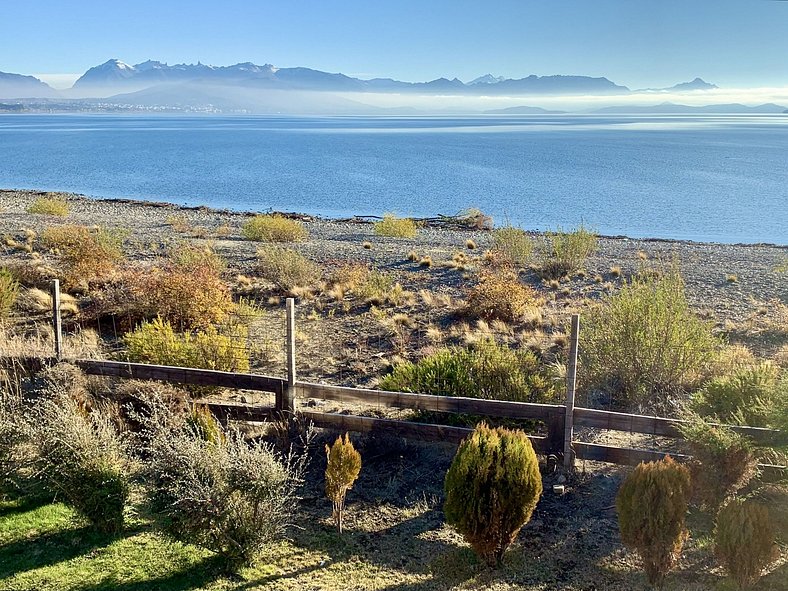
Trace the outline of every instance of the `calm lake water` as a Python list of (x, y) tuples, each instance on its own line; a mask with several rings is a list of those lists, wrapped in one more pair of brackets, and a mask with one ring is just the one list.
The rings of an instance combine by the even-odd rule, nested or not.
[(288, 210), (336, 217), (387, 212), (424, 216), (478, 207), (495, 218), (530, 229), (569, 227), (583, 222), (602, 233), (729, 242), (773, 242), (788, 245), (788, 116), (636, 116), (630, 117), (568, 116), (360, 118), (314, 118), (219, 116), (0, 115), (0, 187), (72, 191), (99, 197), (124, 197), (246, 210)]

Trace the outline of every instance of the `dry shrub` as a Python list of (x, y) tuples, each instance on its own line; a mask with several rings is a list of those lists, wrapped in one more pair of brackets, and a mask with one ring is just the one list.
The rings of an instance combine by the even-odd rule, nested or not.
[(541, 301), (535, 290), (521, 283), (515, 272), (508, 270), (499, 270), (495, 272), (486, 271), (480, 274), (479, 281), (468, 293), (464, 310), (466, 315), (490, 320), (517, 321), (530, 311), (540, 306)]
[(616, 504), (622, 541), (628, 547), (637, 551), (641, 558), (649, 581), (652, 585), (661, 586), (667, 574), (677, 562), (688, 534), (685, 524), (685, 518), (690, 490), (690, 474), (687, 468), (676, 463), (668, 456), (664, 460), (639, 464), (623, 483), (617, 496)]
[(24, 261), (10, 264), (6, 267), (8, 271), (20, 285), (33, 288), (47, 288), (53, 279), (57, 279), (62, 277), (57, 270), (41, 261)]
[(265, 248), (258, 250), (256, 272), (264, 279), (272, 283), (280, 292), (289, 292), (296, 288), (310, 287), (316, 284), (321, 278), (321, 270), (315, 263), (309, 260), (294, 250), (272, 246)]
[(11, 272), (4, 268), (0, 268), (0, 320), (9, 314), (15, 303), (19, 292), (19, 284), (14, 277)]
[(533, 242), (531, 238), (524, 230), (510, 226), (504, 226), (493, 231), (493, 239), (492, 254), (497, 260), (511, 264), (520, 266), (525, 265), (530, 261), (533, 250)]
[(563, 231), (559, 228), (553, 232), (546, 232), (542, 239), (539, 250), (540, 265), (539, 272), (542, 277), (548, 279), (559, 279), (581, 269), (587, 259), (596, 249), (598, 239), (596, 233), (588, 230), (581, 224), (577, 229), (570, 232)]
[(69, 205), (65, 200), (58, 198), (50, 198), (42, 197), (35, 200), (25, 211), (29, 214), (39, 214), (63, 217), (67, 216), (70, 209)]
[[(26, 411), (21, 402), (21, 398), (10, 390), (0, 375), (0, 500), (6, 494), (18, 494), (25, 490), (30, 477), (30, 469), (34, 464), (34, 445), (30, 425), (26, 419)], [(6, 371), (0, 368), (0, 373)]]
[(126, 233), (100, 228), (90, 228), (83, 226), (61, 226), (44, 229), (41, 238), (47, 247), (58, 252), (64, 267), (66, 286), (86, 288), (92, 280), (106, 280), (115, 270), (116, 266), (123, 258), (122, 244)]
[(164, 414), (172, 424), (179, 426), (184, 424), (191, 408), (190, 395), (185, 389), (161, 382), (133, 380), (120, 380), (111, 394), (111, 400), (116, 403), (124, 427), (133, 433), (142, 434), (151, 420), (158, 412)]
[(775, 542), (775, 530), (768, 508), (753, 500), (732, 499), (718, 512), (715, 530), (715, 555), (728, 572), (739, 589), (751, 588), (758, 582), (764, 569), (779, 556), (779, 550)]
[(399, 218), (393, 214), (386, 213), (381, 221), (374, 223), (374, 231), (376, 235), (388, 237), (407, 238), (412, 238), (416, 236), (417, 230), (417, 226), (414, 220), (410, 218)]
[(446, 496), (444, 507), (447, 522), (459, 531), (481, 559), (491, 566), (500, 565), (505, 551), (514, 540), (522, 527), (529, 521), (542, 492), (542, 483), (537, 457), (527, 436), (521, 430), (514, 431), (503, 428), (490, 428), (482, 422), (460, 445), (446, 476), (444, 485)]
[(290, 219), (278, 214), (273, 214), (269, 215), (258, 215), (250, 219), (244, 223), (241, 230), (244, 237), (250, 240), (256, 241), (277, 242), (299, 242), (305, 240), (308, 236), (308, 231), (300, 221)]
[(343, 529), (343, 515), (346, 495), (358, 477), (361, 467), (361, 455), (354, 447), (346, 432), (344, 440), (340, 435), (332, 446), (325, 445), (327, 457), (327, 465), (325, 473), (326, 496), (332, 501), (332, 515), (340, 535)]

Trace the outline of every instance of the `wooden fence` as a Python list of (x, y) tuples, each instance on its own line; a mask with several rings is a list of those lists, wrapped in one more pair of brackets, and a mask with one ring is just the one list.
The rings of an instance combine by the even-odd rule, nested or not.
[[(190, 385), (213, 386), (274, 393), (274, 405), (255, 405), (205, 401), (212, 411), (223, 420), (264, 421), (278, 415), (297, 412), (317, 427), (367, 433), (382, 433), (417, 439), (458, 443), (472, 431), (468, 428), (318, 411), (304, 405), (299, 408), (296, 402), (318, 399), (381, 407), (518, 419), (534, 419), (546, 424), (546, 435), (529, 435), (536, 451), (562, 458), (567, 469), (573, 466), (575, 458), (629, 465), (663, 458), (666, 452), (581, 442), (574, 439), (574, 426), (587, 427), (680, 439), (683, 420), (574, 407), (579, 320), (578, 316), (573, 316), (565, 404), (540, 404), (352, 388), (297, 380), (296, 367), (294, 301), (288, 298), (286, 325), (287, 378), (122, 362), (79, 359), (69, 360), (90, 375), (151, 380)], [(55, 357), (50, 360), (18, 359), (22, 363), (45, 363), (60, 360), (62, 352), (56, 282), (53, 286), (53, 323), (55, 327)], [(754, 427), (732, 426), (735, 430), (761, 445), (773, 443), (781, 434), (777, 431)], [(785, 467), (763, 466), (768, 471), (785, 474)], [(684, 455), (671, 453), (674, 458), (687, 459)]]

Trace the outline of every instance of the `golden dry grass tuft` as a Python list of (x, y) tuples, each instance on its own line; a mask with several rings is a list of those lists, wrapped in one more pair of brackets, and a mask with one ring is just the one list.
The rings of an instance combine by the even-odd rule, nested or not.
[(304, 240), (308, 237), (308, 232), (304, 224), (297, 220), (290, 219), (280, 214), (266, 214), (262, 215), (257, 215), (245, 222), (242, 227), (242, 234), (246, 239), (255, 241), (276, 242), (300, 242)]
[(393, 214), (388, 213), (384, 215), (382, 220), (374, 224), (374, 231), (376, 235), (388, 237), (405, 238), (412, 238), (416, 236), (417, 230), (417, 226), (414, 220), (410, 218), (399, 218)]
[(26, 212), (29, 214), (36, 214), (65, 217), (69, 214), (70, 209), (69, 205), (65, 200), (58, 198), (52, 198), (42, 197), (37, 199), (27, 208)]

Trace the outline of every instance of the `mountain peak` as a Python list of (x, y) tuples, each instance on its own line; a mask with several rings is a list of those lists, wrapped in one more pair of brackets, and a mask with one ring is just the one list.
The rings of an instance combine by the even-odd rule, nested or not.
[(709, 83), (705, 81), (700, 77), (696, 77), (695, 79), (689, 82), (680, 83), (666, 90), (711, 90), (719, 88), (717, 85)]
[(502, 82), (506, 79), (502, 76), (496, 77), (489, 73), (471, 80), (467, 85), (488, 84), (495, 84), (497, 83)]

